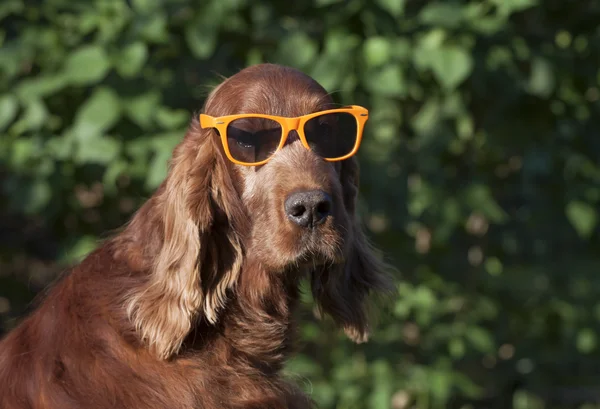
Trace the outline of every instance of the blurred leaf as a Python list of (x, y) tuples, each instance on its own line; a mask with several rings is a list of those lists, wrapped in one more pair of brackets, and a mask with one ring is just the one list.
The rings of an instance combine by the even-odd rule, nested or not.
[(370, 66), (374, 67), (378, 67), (388, 62), (390, 58), (392, 51), (392, 45), (389, 39), (384, 37), (376, 36), (378, 37), (371, 37), (366, 39), (363, 46), (363, 53), (365, 57), (366, 63)]
[(28, 166), (31, 159), (37, 157), (37, 148), (35, 139), (21, 137), (13, 142), (10, 147), (10, 162), (16, 170), (24, 170)]
[(406, 86), (404, 74), (399, 64), (390, 65), (389, 64), (382, 68), (367, 73), (365, 80), (365, 84), (370, 91), (377, 94), (387, 97), (400, 97), (406, 95)]
[(352, 405), (359, 401), (361, 392), (360, 386), (355, 384), (348, 384), (343, 388), (337, 388), (340, 395), (340, 402), (341, 400), (340, 406), (345, 407), (354, 407)]
[(107, 164), (116, 159), (119, 154), (121, 147), (119, 141), (107, 136), (95, 136), (97, 137), (87, 139), (77, 144), (77, 147), (75, 159), (80, 163), (84, 164), (88, 163)]
[(343, 0), (315, 0), (315, 4), (320, 7), (328, 6), (334, 4), (343, 2)]
[(22, 12), (24, 8), (24, 5), (23, 1), (17, 0), (4, 0), (0, 5), (0, 20), (1, 20), (8, 16), (12, 14), (16, 14)]
[(461, 373), (455, 372), (452, 375), (455, 386), (460, 390), (462, 394), (467, 397), (473, 399), (481, 398), (482, 394), (482, 388), (473, 381), (479, 382), (479, 379), (475, 379), (473, 380)]
[(452, 28), (458, 27), (462, 23), (463, 17), (462, 8), (457, 4), (453, 2), (429, 2), (420, 12), (418, 18), (424, 24), (435, 26), (440, 26)]
[(202, 21), (194, 22), (187, 25), (185, 32), (187, 43), (194, 56), (200, 59), (204, 59), (210, 57), (213, 53), (217, 44), (217, 36), (215, 22), (211, 24), (203, 20)]
[(545, 406), (543, 401), (538, 397), (531, 393), (523, 390), (518, 390), (514, 393), (512, 405), (514, 409), (544, 409)]
[(182, 139), (186, 131), (183, 130), (179, 132), (171, 132), (155, 136), (153, 139), (152, 144), (155, 154), (154, 158), (152, 159), (146, 179), (146, 186), (151, 189), (155, 188), (163, 181), (167, 174), (168, 162), (172, 154), (174, 148)]
[(573, 227), (582, 238), (589, 238), (595, 229), (598, 219), (597, 210), (587, 203), (579, 201), (570, 201), (566, 207), (566, 215)]
[(0, 131), (4, 130), (12, 121), (15, 117), (17, 113), (18, 108), (18, 104), (17, 100), (14, 96), (10, 95), (4, 95), (0, 97)]
[(473, 184), (465, 191), (465, 203), (472, 209), (480, 212), (493, 222), (498, 223), (502, 223), (507, 220), (508, 216), (498, 204), (492, 195), (489, 187), (481, 184)]
[(383, 408), (389, 405), (393, 391), (392, 378), (393, 380), (393, 372), (389, 363), (382, 360), (372, 363), (373, 378), (372, 376), (373, 386), (373, 390), (369, 399), (369, 407), (374, 408)]
[(516, 12), (521, 11), (534, 6), (538, 3), (537, 0), (492, 0), (503, 14), (510, 14)]
[(555, 79), (550, 65), (545, 59), (537, 58), (532, 61), (532, 67), (528, 87), (528, 91), (533, 94), (542, 97), (549, 97), (554, 89)]
[(64, 160), (71, 156), (74, 144), (72, 140), (63, 136), (55, 136), (49, 139), (48, 139), (45, 145), (45, 152), (49, 155), (53, 157), (57, 160)]
[(332, 384), (328, 382), (319, 382), (314, 384), (312, 389), (313, 393), (312, 395), (325, 407), (331, 407), (335, 403), (336, 395), (336, 390)]
[(123, 77), (127, 78), (135, 75), (143, 68), (148, 56), (148, 51), (146, 45), (140, 41), (129, 45), (123, 49), (113, 63), (117, 72)]
[(445, 46), (436, 53), (434, 55), (431, 62), (431, 67), (436, 78), (445, 89), (454, 89), (464, 81), (471, 73), (473, 66), (473, 61), (471, 55), (465, 49), (454, 46)]
[(80, 34), (89, 34), (101, 24), (101, 17), (94, 13), (82, 13), (79, 17), (77, 23)]
[(457, 120), (457, 133), (460, 138), (464, 140), (472, 138), (474, 133), (474, 123), (472, 117), (467, 114), (459, 114)]
[(402, 16), (404, 12), (404, 8), (405, 6), (406, 0), (376, 0), (376, 3), (385, 10), (389, 12), (392, 16), (397, 17)]
[(237, 7), (237, 1), (224, 1), (220, 2), (208, 2), (201, 12), (196, 15), (196, 17), (188, 22), (185, 27), (185, 39), (192, 52), (195, 57), (202, 59), (210, 57), (214, 52), (216, 48), (219, 28), (223, 20), (226, 19), (231, 27), (234, 20), (234, 11)]
[(296, 67), (306, 67), (313, 62), (317, 55), (318, 50), (317, 43), (304, 32), (297, 31), (288, 36), (284, 37), (278, 46), (277, 55), (277, 59), (280, 63)]
[(27, 131), (36, 130), (42, 127), (48, 116), (47, 108), (41, 100), (34, 99), (28, 102), (22, 115), (17, 122), (15, 122), (11, 128), (11, 132), (17, 134), (21, 134)]
[(315, 64), (312, 68), (310, 74), (316, 80), (326, 89), (333, 90), (337, 88), (341, 82), (345, 72), (349, 69), (350, 57), (359, 43), (359, 38), (354, 35), (349, 35), (345, 30), (332, 30), (327, 33), (325, 40), (325, 48), (324, 53), (317, 59)]
[(409, 197), (408, 210), (410, 215), (414, 217), (418, 217), (435, 202), (435, 192), (430, 185), (425, 182), (421, 182), (419, 185), (412, 188)]
[(480, 17), (472, 19), (469, 22), (474, 31), (478, 32), (484, 35), (492, 35), (497, 33), (504, 29), (506, 23), (505, 19), (501, 16), (492, 16), (490, 17)]
[(433, 309), (435, 306), (437, 300), (435, 295), (431, 289), (423, 285), (417, 287), (411, 297), (413, 301), (415, 306), (419, 308)]
[[(186, 125), (189, 120), (189, 112), (182, 110), (172, 110), (166, 107), (159, 107), (156, 112), (156, 121), (162, 128), (167, 129), (172, 129), (179, 128)], [(142, 122), (146, 119), (144, 118)]]
[(100, 80), (104, 78), (110, 68), (110, 61), (103, 48), (97, 45), (85, 45), (68, 56), (65, 65), (65, 77), (71, 84), (78, 85), (86, 85)]
[(98, 87), (79, 109), (75, 117), (74, 126), (74, 137), (80, 140), (88, 142), (96, 136), (110, 129), (119, 119), (121, 114), (119, 97), (112, 89), (105, 87)]
[(436, 127), (439, 119), (440, 107), (439, 103), (436, 99), (432, 98), (425, 103), (421, 108), (418, 113), (414, 116), (412, 125), (417, 133), (422, 134), (426, 134), (432, 132)]
[(152, 14), (150, 13), (155, 12), (159, 9), (161, 2), (150, 0), (132, 0), (131, 3), (135, 12), (139, 13), (143, 15)]
[(300, 355), (292, 358), (288, 363), (286, 371), (290, 373), (290, 375), (295, 376), (301, 375), (302, 376), (316, 376), (320, 374), (322, 370), (321, 366), (316, 362), (310, 359), (305, 356)]
[(485, 353), (489, 353), (493, 352), (494, 348), (494, 342), (492, 337), (489, 332), (482, 328), (475, 326), (471, 326), (467, 331), (465, 335), (469, 342), (480, 352)]
[(405, 300), (400, 299), (396, 301), (394, 311), (394, 315), (398, 317), (398, 318), (405, 319), (407, 318), (411, 311), (411, 305), (410, 303), (405, 301)]
[(67, 77), (59, 74), (54, 74), (52, 75), (41, 75), (34, 78), (29, 78), (20, 82), (16, 88), (16, 93), (21, 100), (26, 101), (34, 100), (51, 95), (64, 88), (68, 83)]
[(418, 38), (416, 45), (413, 51), (413, 56), (415, 68), (419, 70), (428, 70), (433, 64), (433, 60), (437, 57), (446, 37), (446, 32), (442, 29), (436, 28), (427, 32)]
[(168, 38), (167, 25), (167, 18), (165, 14), (161, 11), (156, 11), (158, 12), (149, 15), (144, 21), (140, 28), (140, 33), (143, 39), (150, 43), (156, 43), (161, 44), (166, 43)]
[(319, 58), (318, 58), (316, 63), (313, 67), (310, 75), (316, 79), (325, 89), (335, 89), (338, 85), (344, 69), (343, 64), (334, 56), (324, 56)]
[(431, 385), (431, 392), (437, 402), (444, 402), (448, 399), (452, 387), (451, 374), (447, 373), (446, 371), (432, 370), (429, 375), (429, 381)]
[[(399, 38), (394, 38), (390, 39), (391, 51), (391, 58), (393, 58), (404, 63), (408, 62), (412, 54), (413, 50), (413, 45), (410, 40), (406, 38), (401, 37)], [(373, 97), (377, 97), (375, 94)]]
[(583, 328), (578, 332), (576, 342), (577, 348), (581, 353), (588, 354), (595, 350), (597, 345), (597, 337), (595, 332), (590, 328)]
[[(151, 91), (126, 100), (123, 105), (123, 109), (126, 114), (130, 118), (139, 126), (144, 129), (150, 129), (158, 113), (160, 107), (159, 105), (162, 99), (161, 94), (156, 90)], [(164, 122), (165, 117), (162, 113), (161, 116)]]
[(23, 202), (25, 214), (32, 214), (41, 211), (49, 202), (52, 196), (52, 191), (50, 186), (46, 180), (41, 179), (37, 179), (24, 188), (26, 188), (26, 199), (24, 203)]
[(493, 276), (497, 276), (501, 274), (503, 269), (503, 266), (501, 262), (498, 258), (494, 257), (490, 257), (485, 261), (484, 266), (486, 270), (489, 274)]
[(303, 339), (307, 342), (318, 342), (321, 331), (319, 327), (316, 324), (312, 323), (305, 323), (302, 327), (302, 339)]
[(466, 349), (464, 341), (460, 338), (452, 338), (449, 342), (448, 346), (449, 352), (452, 357), (456, 359), (458, 359), (462, 358), (465, 354)]
[(61, 259), (64, 263), (71, 264), (79, 261), (86, 256), (91, 252), (97, 247), (99, 243), (97, 238), (87, 235), (85, 235), (80, 237), (63, 249)]
[(104, 188), (106, 194), (115, 194), (118, 190), (117, 181), (120, 176), (126, 173), (128, 167), (128, 163), (123, 160), (114, 160), (109, 162), (105, 172), (102, 180)]

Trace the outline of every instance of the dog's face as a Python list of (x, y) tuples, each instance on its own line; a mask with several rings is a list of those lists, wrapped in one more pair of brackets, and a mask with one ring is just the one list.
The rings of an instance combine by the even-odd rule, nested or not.
[[(184, 139), (174, 151), (169, 175), (146, 209), (131, 224), (129, 230), (139, 236), (151, 218), (158, 228), (158, 246), (151, 246), (144, 252), (154, 256), (148, 287), (128, 297), (127, 310), (142, 338), (147, 340), (158, 356), (166, 357), (178, 349), (194, 321), (201, 317), (213, 325), (231, 297), (262, 299), (286, 278), (310, 276), (314, 298), (322, 311), (332, 316), (351, 338), (357, 341), (365, 340), (369, 331), (365, 303), (366, 295), (373, 290), (384, 290), (390, 287), (384, 268), (367, 242), (355, 213), (358, 184), (358, 165), (353, 153), (360, 139), (343, 130), (334, 122), (318, 122), (308, 144), (307, 123), (300, 135), (295, 131), (288, 132), (285, 145), (281, 146), (283, 126), (275, 136), (275, 153), (259, 166), (240, 165), (230, 156), (256, 157), (260, 143), (273, 143), (271, 129), (261, 120), (235, 128), (238, 135), (229, 135), (229, 127), (219, 134), (217, 117), (225, 127), (223, 115), (258, 114), (294, 118), (334, 108), (331, 98), (318, 83), (295, 69), (264, 63), (244, 70), (226, 80), (214, 90), (206, 101), (203, 117), (215, 121), (215, 126), (204, 126), (195, 118)], [(330, 155), (329, 159), (347, 159), (329, 162), (316, 152)], [(354, 150), (348, 150), (347, 138), (354, 141)], [(320, 136), (319, 126), (331, 131)], [(336, 155), (341, 151), (348, 155)]]
[[(342, 162), (326, 161), (314, 151), (305, 148), (294, 130), (288, 134), (285, 146), (274, 154), (267, 163), (257, 166), (234, 165), (240, 184), (242, 200), (251, 221), (251, 232), (245, 240), (246, 257), (256, 260), (264, 267), (274, 272), (287, 271), (312, 270), (323, 265), (343, 263), (351, 250), (352, 234), (352, 216), (356, 186), (354, 178), (356, 172), (342, 171), (356, 168), (355, 158), (349, 158)], [(218, 88), (207, 105), (207, 113), (218, 116), (256, 113), (289, 117), (297, 117), (333, 108), (333, 104), (327, 92), (311, 78), (293, 69), (271, 65), (250, 67), (230, 78)], [(352, 190), (349, 199), (344, 197), (344, 188)], [(356, 136), (339, 134), (337, 138), (353, 138)], [(231, 150), (237, 147), (229, 145)], [(349, 183), (354, 186), (343, 186)]]

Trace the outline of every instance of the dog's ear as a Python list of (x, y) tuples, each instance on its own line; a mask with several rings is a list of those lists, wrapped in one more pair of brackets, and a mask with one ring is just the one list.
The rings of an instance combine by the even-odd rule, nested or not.
[[(202, 130), (196, 118), (192, 123), (183, 141), (175, 148), (167, 177), (155, 195), (148, 203), (149, 209), (141, 210), (131, 224), (141, 226), (150, 216), (158, 227), (151, 233), (160, 237), (159, 244), (154, 250), (157, 254), (149, 254), (146, 250), (147, 257), (153, 259), (147, 282), (131, 293), (126, 301), (128, 314), (141, 338), (158, 358), (165, 359), (177, 352), (195, 321), (202, 318), (211, 323), (217, 322), (219, 310), (225, 305), (228, 290), (236, 283), (243, 256), (241, 235), (245, 230), (246, 219), (239, 194), (234, 183), (232, 166), (223, 156), (210, 129)], [(140, 241), (157, 240), (150, 237), (142, 237)]]
[(342, 162), (341, 179), (344, 196), (344, 204), (350, 218), (351, 226), (348, 233), (349, 245), (345, 264), (323, 267), (312, 275), (312, 292), (320, 310), (331, 316), (334, 320), (345, 332), (349, 338), (358, 343), (367, 341), (370, 332), (368, 306), (368, 295), (373, 292), (388, 293), (392, 291), (393, 285), (389, 274), (390, 268), (378, 258), (375, 251), (368, 241), (356, 212), (356, 205), (359, 181), (359, 170), (356, 158), (352, 158)]

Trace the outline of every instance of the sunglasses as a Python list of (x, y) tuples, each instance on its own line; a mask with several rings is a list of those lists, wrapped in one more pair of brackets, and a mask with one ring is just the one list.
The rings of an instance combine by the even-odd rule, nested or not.
[(283, 148), (291, 131), (296, 131), (303, 146), (307, 149), (316, 153), (327, 161), (341, 161), (354, 155), (358, 150), (362, 137), (364, 126), (368, 118), (368, 109), (358, 106), (351, 106), (343, 108), (327, 110), (293, 118), (260, 114), (242, 114), (214, 117), (204, 114), (200, 114), (200, 124), (203, 129), (214, 128), (219, 132), (226, 156), (234, 163), (247, 166), (257, 166), (266, 163), (279, 150)]

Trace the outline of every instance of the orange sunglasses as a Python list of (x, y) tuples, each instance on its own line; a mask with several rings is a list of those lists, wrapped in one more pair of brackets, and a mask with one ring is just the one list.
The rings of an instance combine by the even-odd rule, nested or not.
[(276, 152), (284, 147), (291, 131), (296, 131), (302, 144), (305, 148), (315, 152), (328, 161), (339, 161), (349, 158), (357, 152), (361, 142), (363, 130), (368, 117), (368, 110), (362, 106), (352, 106), (327, 110), (293, 118), (261, 114), (242, 114), (214, 117), (204, 114), (200, 114), (200, 124), (203, 129), (214, 128), (219, 132), (226, 156), (234, 163), (247, 166), (257, 166), (266, 163)]

